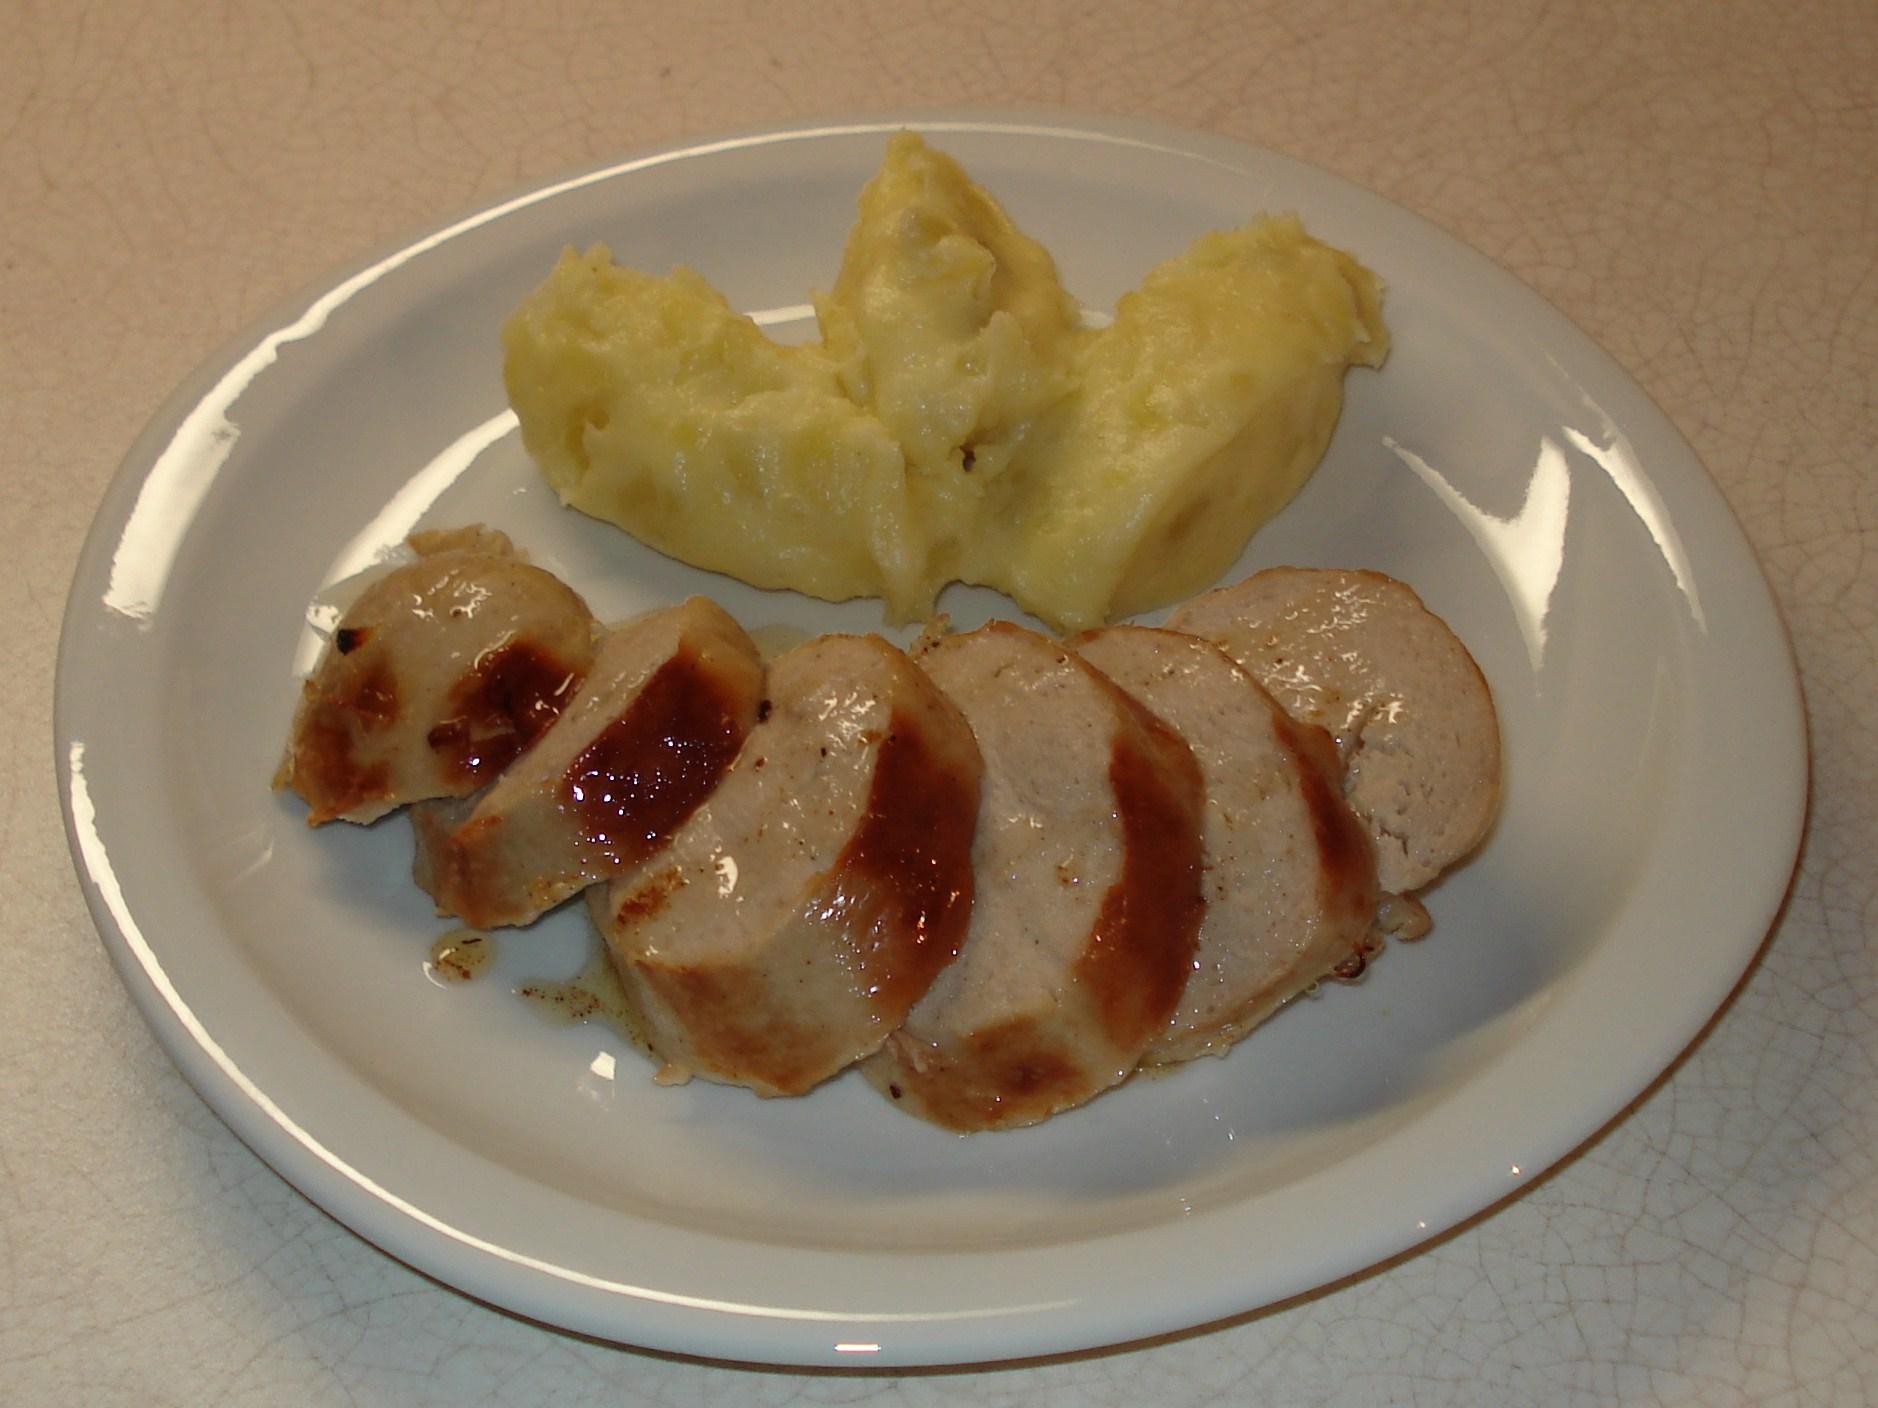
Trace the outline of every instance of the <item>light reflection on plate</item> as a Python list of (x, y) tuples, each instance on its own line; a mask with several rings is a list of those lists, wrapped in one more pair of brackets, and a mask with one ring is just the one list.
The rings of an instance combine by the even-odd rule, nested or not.
[[(1520, 1187), (1622, 1109), (1694, 1036), (1752, 958), (1791, 873), (1806, 778), (1796, 685), (1780, 627), (1743, 539), (1690, 451), (1612, 363), (1516, 282), (1414, 218), (1315, 170), (1221, 140), (1102, 119), (1066, 124), (935, 114), (910, 118), (1004, 198), (1095, 313), (1201, 229), (1288, 207), (1385, 276), (1395, 351), (1381, 374), (1358, 372), (1324, 469), (1247, 553), (1245, 569), (1280, 561), (1376, 567), (1408, 580), (1475, 650), (1501, 704), (1509, 772), (1504, 817), (1481, 856), (1430, 895), (1434, 935), (1386, 955), (1363, 985), (1299, 1002), (1227, 1058), (1131, 1085), (1033, 1131), (960, 1140), (902, 1117), (851, 1076), (798, 1101), (770, 1102), (702, 1084), (656, 1089), (646, 1060), (600, 1027), (544, 1027), (510, 989), (531, 977), (573, 976), (590, 954), (581, 916), (567, 911), (504, 941), (489, 975), (445, 989), (423, 975), (439, 925), (410, 883), (403, 822), (311, 832), (266, 785), (316, 633), (307, 608), (322, 589), (382, 557), (412, 526), (491, 521), (613, 618), (699, 590), (772, 632), (878, 628), (878, 609), (760, 592), (668, 562), (559, 507), (523, 459), (501, 392), (494, 330), (563, 244), (600, 240), (652, 268), (683, 258), (784, 331), (831, 276), (855, 197), (894, 122), (772, 132), (655, 153), (512, 198), (364, 263), (240, 339), (180, 391), (130, 453), (100, 512), (73, 585), (61, 658), (56, 726), (74, 856), (105, 942), (156, 1034), (207, 1099), (284, 1176), (368, 1238), (447, 1283), (554, 1325), (659, 1348), (777, 1363), (955, 1362), (1061, 1351), (1200, 1324), (1323, 1284), (1415, 1245)], [(942, 604), (963, 627), (1008, 610), (990, 593), (953, 591)]]

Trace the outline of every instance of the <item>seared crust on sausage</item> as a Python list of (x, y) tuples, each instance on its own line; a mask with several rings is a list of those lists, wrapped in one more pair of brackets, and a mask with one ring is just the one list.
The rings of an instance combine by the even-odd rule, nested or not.
[(959, 950), (972, 906), (971, 845), (979, 795), (980, 755), (962, 715), (903, 653), (877, 637), (824, 636), (781, 655), (770, 669), (766, 710), (717, 790), (655, 859), (590, 896), (591, 911), (607, 942), (637, 1027), (672, 1069), (777, 1095), (800, 1094), (878, 1047)]
[[(426, 803), (414, 812), (419, 849), (414, 874), (443, 912), (478, 927), (524, 924), (588, 886), (638, 864), (661, 847), (713, 790), (754, 723), (764, 685), (763, 667), (756, 645), (727, 613), (704, 597), (697, 597), (617, 626), (603, 637), (584, 683), (554, 724), (483, 793), (465, 818), (456, 803)], [(446, 807), (455, 813), (449, 825), (434, 824)]]
[(1501, 740), (1490, 689), (1471, 655), (1448, 627), (1404, 583), (1370, 570), (1272, 568), (1197, 598), (1171, 615), (1168, 626), (1213, 640), (1252, 674), (1293, 718), (1323, 727), (1334, 737), (1341, 762), (1344, 792), (1374, 841), (1383, 890), (1402, 895), (1417, 890), (1476, 848), (1489, 829), (1498, 806)]
[(417, 560), (380, 575), (346, 612), (306, 685), (274, 784), (305, 798), (309, 823), (371, 820), (408, 802), (418, 844), (414, 875), (444, 912), (476, 927), (525, 923), (582, 889), (621, 984), (626, 1023), (663, 1063), (660, 1080), (700, 1076), (774, 1096), (802, 1094), (851, 1064), (907, 1112), (958, 1132), (1019, 1127), (1088, 1101), (1137, 1070), (1224, 1052), (1288, 1000), (1324, 977), (1355, 978), (1386, 935), (1416, 938), (1429, 922), (1414, 893), (1481, 843), (1497, 809), (1502, 749), (1490, 689), (1466, 649), (1405, 585), (1375, 572), (1276, 568), (1188, 603), (1164, 629), (1112, 626), (1060, 642), (1004, 621), (955, 637), (935, 623), (909, 656), (876, 636), (820, 636), (783, 653), (766, 672), (758, 647), (722, 609), (699, 597), (600, 632), (580, 597), (487, 528), (412, 535)]
[(963, 952), (864, 1070), (871, 1081), (909, 1112), (959, 1131), (1022, 1126), (1089, 1099), (1127, 1077), (1174, 1012), (1192, 963), (1200, 912), (1200, 774), (1190, 752), (1175, 734), (1062, 644), (1002, 621), (968, 634), (941, 638), (919, 660), (970, 720), (986, 763), (976, 848), (977, 898)]
[(1378, 897), (1375, 864), (1368, 837), (1298, 730), (1258, 684), (1211, 642), (1168, 630), (1119, 625), (1078, 636), (1071, 646), (1184, 738), (1198, 763), (1204, 784), (1205, 913), (1191, 976), (1174, 1017), (1143, 1054), (1146, 1064), (1166, 1064), (1224, 1052), (1284, 1003), (1365, 949)]
[(404, 804), (429, 798), (466, 796), (484, 786), (551, 724), (585, 675), (592, 656), (592, 618), (582, 598), (551, 574), (519, 559), (499, 533), (468, 533), (412, 539), (421, 557), (375, 581), (344, 614), (324, 654), (307, 680), (274, 786), (295, 791), (306, 801), (311, 826), (337, 819), (367, 823)]

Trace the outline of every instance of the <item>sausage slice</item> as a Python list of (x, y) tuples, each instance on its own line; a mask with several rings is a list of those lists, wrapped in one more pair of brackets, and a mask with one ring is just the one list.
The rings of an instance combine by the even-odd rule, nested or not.
[(312, 826), (338, 819), (367, 823), (408, 802), (466, 795), (482, 787), (544, 731), (569, 701), (591, 662), (593, 619), (581, 597), (551, 574), (520, 559), (501, 533), (465, 531), (412, 538), (419, 560), (391, 571), (368, 587), (346, 613), (306, 683), (274, 786), (293, 790), (306, 801)]
[(970, 731), (959, 712), (903, 653), (878, 637), (823, 636), (782, 654), (770, 668), (766, 711), (716, 791), (656, 859), (590, 895), (589, 904), (623, 983), (631, 1018), (672, 1075), (690, 1073), (776, 1095), (800, 1094), (877, 1048), (960, 949), (972, 903), (971, 845), (979, 795), (980, 759)]
[(552, 726), (485, 791), (465, 817), (460, 803), (428, 802), (413, 813), (419, 848), (413, 873), (443, 911), (477, 927), (524, 924), (586, 887), (640, 863), (663, 845), (713, 790), (753, 725), (763, 689), (764, 671), (756, 645), (728, 614), (704, 597), (696, 597), (613, 628), (602, 638), (585, 681)]
[(1402, 582), (1369, 570), (1273, 568), (1195, 599), (1171, 615), (1168, 626), (1213, 640), (1253, 675), (1294, 719), (1321, 726), (1334, 738), (1342, 768), (1344, 793), (1374, 840), (1382, 889), (1399, 895), (1416, 891), (1473, 850), (1483, 840), (1497, 810), (1500, 779), (1500, 735), (1490, 689), (1471, 655), (1448, 627)]
[(942, 638), (918, 658), (969, 719), (985, 759), (985, 783), (974, 855), (978, 894), (963, 951), (865, 1069), (870, 1080), (909, 1112), (960, 1132), (1030, 1124), (1089, 1099), (1126, 1078), (1175, 1011), (1191, 967), (1201, 915), (1201, 779), (1192, 755), (1175, 734), (1064, 645), (1014, 625), (998, 621), (968, 634)]
[(1172, 631), (1118, 625), (1073, 639), (1075, 650), (1182, 736), (1198, 762), (1204, 786), (1205, 910), (1192, 975), (1172, 1019), (1147, 1047), (1144, 1063), (1166, 1064), (1224, 1052), (1285, 1002), (1334, 970), (1363, 956), (1379, 896), (1371, 842), (1309, 745), (1295, 724), (1251, 677), (1209, 641)]

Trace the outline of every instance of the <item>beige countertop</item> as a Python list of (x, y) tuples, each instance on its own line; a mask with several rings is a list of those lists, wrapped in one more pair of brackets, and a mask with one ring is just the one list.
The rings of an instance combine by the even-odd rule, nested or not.
[[(0, 845), (0, 1399), (10, 1403), (1048, 1403), (1862, 1403), (1878, 1398), (1878, 612), (1878, 10), (1869, 1), (1505, 4), (709, 3), (675, 6), (16, 4), (0, 17), (0, 505), (10, 639)], [(1158, 119), (1267, 146), (1325, 167), (1419, 213), (1512, 271), (1611, 351), (1690, 440), (1746, 529), (1788, 622), (1806, 691), (1815, 769), (1807, 842), (1788, 902), (1758, 963), (1686, 1058), (1599, 1136), (1525, 1193), (1397, 1262), (1274, 1309), (1168, 1341), (1012, 1368), (917, 1376), (801, 1376), (689, 1362), (570, 1337), (488, 1309), (401, 1266), (315, 1209), (242, 1146), (183, 1081), (146, 1031), (100, 947), (66, 854), (52, 770), (53, 663), (63, 602), (87, 525), (119, 458), (171, 389), (216, 347), (276, 301), (383, 241), (522, 184), (656, 142), (752, 125), (931, 105), (1030, 106)]]

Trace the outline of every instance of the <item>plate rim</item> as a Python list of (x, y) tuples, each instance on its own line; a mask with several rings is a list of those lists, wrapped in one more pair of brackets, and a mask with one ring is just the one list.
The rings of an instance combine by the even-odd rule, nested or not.
[(165, 1051), (219, 1117), (272, 1169), (361, 1236), (410, 1265), (486, 1302), (578, 1331), (653, 1348), (726, 1360), (810, 1367), (854, 1362), (854, 1354), (807, 1353), (795, 1319), (773, 1323), (715, 1309), (642, 1300), (634, 1325), (598, 1314), (585, 1297), (517, 1296), (507, 1249), (470, 1246), (402, 1200), (337, 1163), (239, 1070), (167, 977), (158, 954), (123, 901), (89, 806), (83, 773), (71, 755), (81, 705), (73, 694), (98, 596), (84, 593), (121, 535), (160, 442), (252, 349), (326, 295), (393, 256), (426, 249), (507, 213), (654, 164), (703, 156), (730, 143), (752, 145), (916, 127), (931, 131), (1017, 129), (1027, 136), (1126, 141), (1223, 162), (1278, 163), (1359, 200), (1381, 203), (1466, 259), (1471, 273), (1491, 272), (1556, 323), (1603, 374), (1679, 445), (1696, 478), (1678, 489), (1701, 500), (1730, 553), (1751, 567), (1751, 581), (1734, 585), (1771, 620), (1785, 684), (1765, 701), (1778, 745), (1793, 761), (1753, 889), (1764, 901), (1740, 927), (1755, 933), (1725, 981), (1711, 973), (1700, 1018), (1658, 1035), (1653, 1073), (1616, 1107), (1558, 1129), (1540, 1157), (1504, 1192), (1484, 1202), (1467, 1192), (1425, 1222), (1423, 1235), (1352, 1262), (1329, 1252), (1250, 1304), (1231, 1293), (1181, 1300), (1181, 1310), (1155, 1318), (1138, 1307), (1044, 1307), (1026, 1315), (987, 1311), (998, 1318), (917, 1316), (896, 1328), (905, 1338), (866, 1356), (866, 1363), (908, 1365), (999, 1361), (1128, 1342), (1215, 1323), (1400, 1257), (1500, 1204), (1622, 1117), (1640, 1095), (1656, 1086), (1727, 1004), (1761, 949), (1790, 885), (1803, 828), (1808, 778), (1804, 715), (1792, 646), (1762, 568), (1717, 485), (1673, 424), (1614, 359), (1522, 280), (1417, 214), (1312, 163), (1239, 140), (1137, 119), (1047, 110), (940, 108), (812, 122), (794, 121), (676, 139), (479, 202), (407, 236), (394, 238), (289, 295), (224, 341), (167, 397), (125, 454), (98, 505), (77, 562), (62, 621), (55, 678), (53, 743), (67, 842), (89, 911), (117, 971)]

